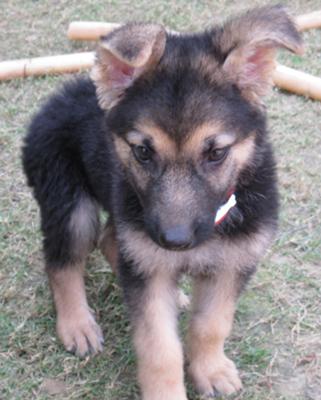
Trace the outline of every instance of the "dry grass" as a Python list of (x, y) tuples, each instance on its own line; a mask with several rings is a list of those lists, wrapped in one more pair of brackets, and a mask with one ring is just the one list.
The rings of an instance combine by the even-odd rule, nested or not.
[[(56, 391), (55, 398), (74, 399), (138, 399), (135, 377), (135, 360), (129, 340), (129, 329), (115, 279), (99, 254), (93, 254), (89, 259), (88, 288), (90, 303), (95, 309), (106, 336), (105, 353), (93, 359), (79, 360), (65, 352), (56, 339), (54, 329), (54, 313), (42, 265), (41, 240), (38, 228), (38, 212), (21, 172), (20, 147), (26, 124), (41, 101), (64, 77), (43, 77), (0, 83), (0, 287), (0, 399), (46, 399)], [(321, 213), (319, 203), (321, 195), (320, 167), (321, 163), (321, 103), (275, 91), (268, 100), (270, 125), (279, 163), (282, 209), (280, 232), (276, 242), (239, 305), (233, 334), (228, 344), (228, 351), (241, 368), (245, 391), (235, 398), (244, 400), (321, 399)], [(0, 59), (64, 53), (92, 48), (93, 44), (68, 43), (65, 34), (69, 21), (77, 19), (119, 21), (136, 19), (157, 21), (178, 30), (199, 29), (233, 12), (261, 3), (256, 1), (235, 2), (226, 0), (178, 1), (166, 2), (162, 0), (147, 1), (85, 0), (80, 2), (75, 0), (10, 0), (2, 10), (0, 25)], [(283, 54), (279, 60), (321, 76), (321, 30), (304, 34), (307, 50), (304, 59)], [(296, 14), (320, 8), (319, 0), (296, 0), (288, 3)], [(196, 400), (198, 396), (190, 389), (190, 399)]]

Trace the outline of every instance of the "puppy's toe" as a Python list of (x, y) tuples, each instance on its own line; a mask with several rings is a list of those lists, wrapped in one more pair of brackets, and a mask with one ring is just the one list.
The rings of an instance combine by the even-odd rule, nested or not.
[(222, 395), (230, 395), (235, 393), (242, 389), (242, 384), (238, 374), (238, 372), (233, 362), (223, 355), (218, 358), (199, 360), (190, 365), (190, 373), (199, 392), (207, 398), (214, 398), (218, 393)]
[(242, 389), (242, 384), (238, 374), (238, 372), (233, 362), (227, 359), (225, 366), (222, 370), (212, 377), (212, 383), (217, 391), (222, 394), (229, 395), (237, 392)]
[(57, 324), (57, 332), (60, 339), (64, 345), (67, 351), (74, 353), (79, 357), (83, 357), (89, 354), (95, 354), (102, 351), (103, 338), (101, 330), (88, 308), (80, 308), (67, 317), (65, 316), (58, 315)]

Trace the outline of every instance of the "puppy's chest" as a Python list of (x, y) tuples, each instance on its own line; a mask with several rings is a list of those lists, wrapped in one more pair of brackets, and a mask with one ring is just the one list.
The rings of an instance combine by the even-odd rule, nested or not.
[(266, 228), (259, 229), (254, 233), (248, 236), (239, 237), (235, 239), (223, 238), (218, 238), (212, 239), (201, 245), (193, 249), (184, 251), (172, 251), (164, 249), (157, 245), (146, 233), (126, 227), (119, 232), (118, 237), (120, 248), (123, 255), (127, 260), (134, 263), (137, 273), (141, 273), (145, 275), (150, 275), (160, 269), (174, 274), (184, 272), (193, 275), (215, 273), (216, 270), (222, 268), (242, 271), (243, 269), (251, 267), (255, 265), (263, 255), (266, 249), (269, 245), (273, 236), (273, 232)]

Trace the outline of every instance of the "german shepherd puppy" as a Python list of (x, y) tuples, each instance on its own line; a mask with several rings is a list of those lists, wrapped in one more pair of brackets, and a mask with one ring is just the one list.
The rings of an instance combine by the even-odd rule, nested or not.
[(83, 277), (86, 258), (98, 239), (98, 214), (100, 206), (110, 214), (100, 242), (103, 253), (117, 270), (132, 323), (134, 344), (138, 359), (138, 377), (143, 400), (186, 400), (183, 366), (183, 350), (177, 331), (177, 282), (184, 272), (194, 278), (192, 313), (187, 340), (188, 371), (200, 394), (211, 397), (217, 392), (228, 395), (242, 388), (235, 364), (224, 355), (224, 342), (230, 332), (237, 298), (275, 234), (277, 222), (278, 200), (275, 165), (266, 127), (266, 117), (262, 99), (270, 85), (276, 47), (300, 53), (303, 45), (294, 24), (281, 6), (255, 9), (202, 33), (180, 35), (168, 32), (160, 25), (130, 23), (101, 38), (91, 78), (81, 77), (67, 84), (45, 104), (32, 121), (23, 150), (24, 169), (40, 207), (46, 265), (57, 313), (57, 332), (66, 349), (81, 356), (102, 351), (102, 334), (87, 303)]

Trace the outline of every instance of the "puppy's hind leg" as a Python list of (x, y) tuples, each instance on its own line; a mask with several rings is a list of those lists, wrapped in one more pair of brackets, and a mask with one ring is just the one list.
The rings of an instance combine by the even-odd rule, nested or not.
[(87, 302), (84, 280), (84, 266), (88, 253), (94, 245), (98, 226), (98, 220), (96, 207), (93, 201), (87, 196), (81, 195), (73, 206), (70, 214), (61, 222), (59, 236), (56, 240), (45, 235), (45, 252), (47, 260), (47, 270), (52, 291), (57, 314), (57, 332), (67, 351), (71, 351), (82, 357), (89, 353), (96, 353), (102, 350), (103, 339), (101, 329), (97, 324)]
[(117, 244), (116, 234), (114, 225), (112, 221), (109, 219), (102, 231), (99, 241), (99, 247), (102, 253), (116, 275), (117, 275), (118, 252), (119, 252)]
[(96, 353), (102, 350), (103, 336), (100, 328), (96, 322), (91, 310), (88, 305), (85, 291), (83, 275), (83, 264), (65, 266), (60, 270), (49, 270), (48, 273), (55, 304), (57, 315), (57, 334), (67, 350), (81, 357), (85, 356), (88, 353)]

